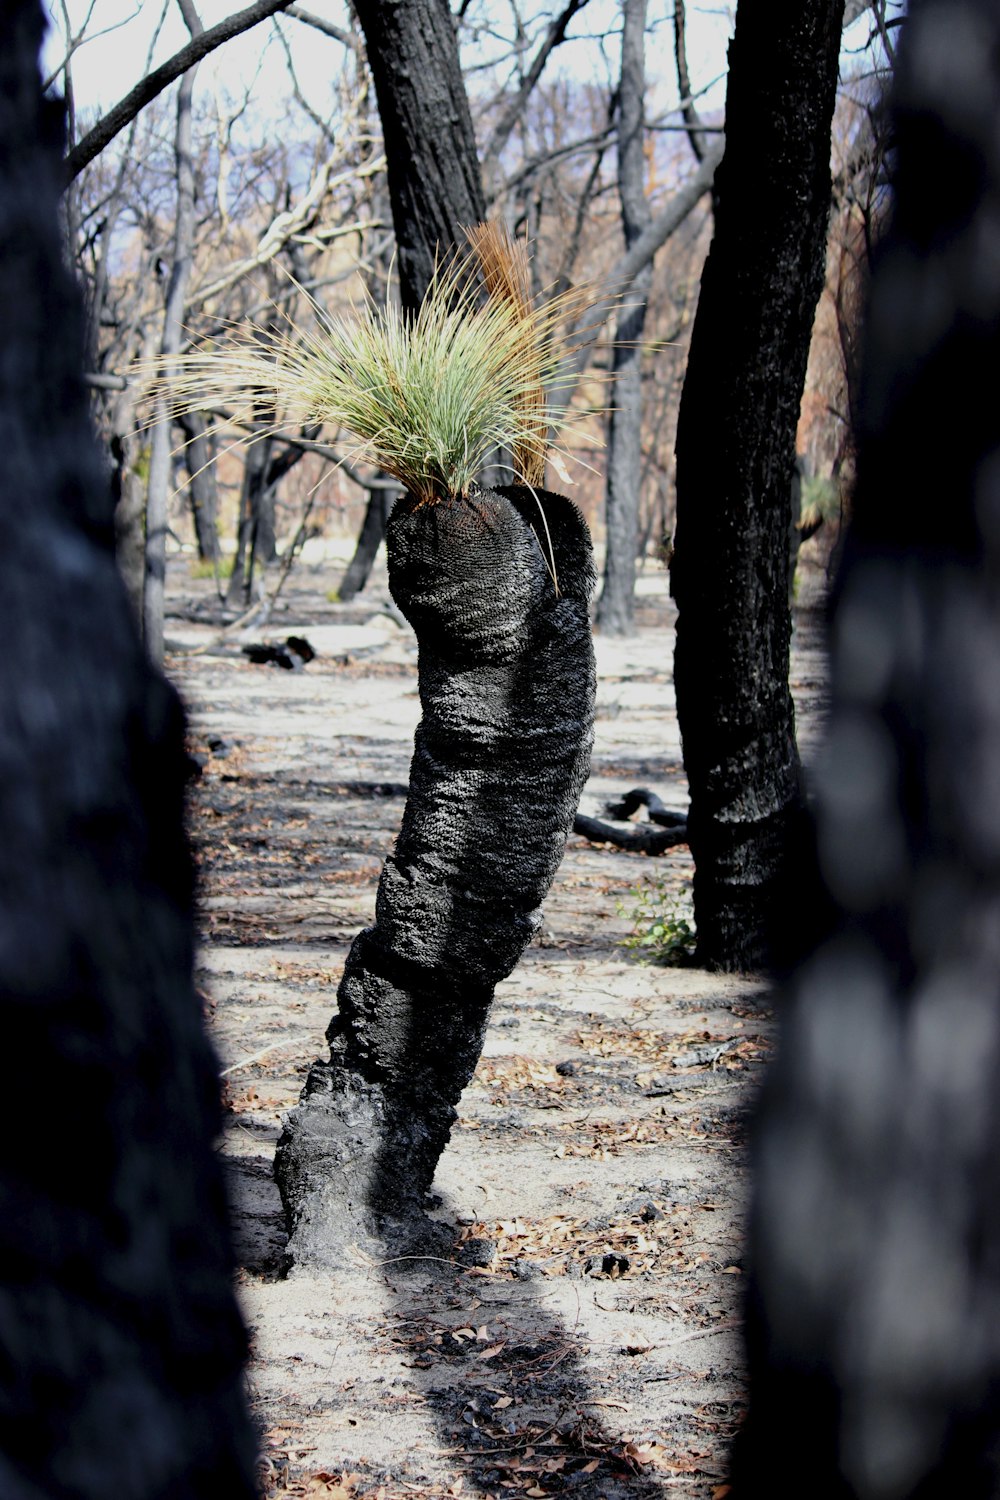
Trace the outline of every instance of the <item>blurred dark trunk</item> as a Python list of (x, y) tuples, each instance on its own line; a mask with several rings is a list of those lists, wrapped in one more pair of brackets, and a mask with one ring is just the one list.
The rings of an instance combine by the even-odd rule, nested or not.
[(5, 648), (0, 657), (0, 973), (8, 1067), (3, 1090), (17, 1132), (0, 1165), (0, 1489), (5, 1499), (144, 1500), (252, 1500), (254, 1445), (244, 1405), (240, 1368), (246, 1342), (233, 1298), (225, 1194), (213, 1142), (220, 1125), (215, 1060), (206, 1039), (192, 976), (192, 870), (183, 830), (184, 724), (176, 695), (146, 661), (115, 562), (113, 514), (107, 477), (91, 434), (81, 374), (82, 308), (61, 259), (56, 212), (62, 131), (59, 105), (42, 99), (36, 61), (44, 24), (38, 0), (8, 0), (0, 52), (0, 304), (3, 308), (0, 425), (4, 466), (0, 497), (0, 612)]
[(733, 1500), (798, 1500), (990, 1500), (1000, 1492), (1000, 785), (1000, 412), (988, 372), (1000, 363), (1000, 13), (992, 0), (914, 0), (900, 43), (895, 98), (895, 194), (892, 223), (876, 256), (862, 390), (857, 489), (832, 621), (833, 706), (818, 785), (817, 846), (821, 884), (811, 911), (827, 912), (823, 935), (786, 989), (779, 1052), (759, 1122), (749, 1261), (749, 1418), (735, 1455)]
[(762, 6), (744, 2), (738, 6), (728, 79), (725, 156), (716, 176), (715, 233), (703, 276), (681, 404), (677, 440), (677, 525), (670, 585), (678, 607), (674, 684), (690, 794), (689, 832), (695, 864), (694, 897), (700, 963), (723, 970), (753, 969), (766, 960), (772, 921), (780, 916), (789, 852), (795, 846), (803, 815), (803, 798), (789, 686), (788, 525), (795, 436), (816, 303), (823, 283), (830, 196), (830, 131), (838, 71), (843, 0), (807, 0)]

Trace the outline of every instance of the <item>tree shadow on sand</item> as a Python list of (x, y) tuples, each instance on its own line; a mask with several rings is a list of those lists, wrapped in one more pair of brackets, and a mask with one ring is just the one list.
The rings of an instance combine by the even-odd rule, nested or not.
[[(564, 1277), (549, 1278), (524, 1263), (507, 1275), (461, 1261), (490, 1256), (483, 1241), (457, 1248), (456, 1259), (419, 1255), (372, 1260), (370, 1240), (364, 1256), (344, 1262), (342, 1270), (294, 1270), (293, 1277), (315, 1286), (317, 1303), (335, 1287), (341, 1314), (330, 1338), (341, 1348), (377, 1348), (383, 1360), (377, 1368), (395, 1373), (356, 1382), (346, 1396), (332, 1380), (322, 1405), (332, 1413), (339, 1399), (364, 1415), (355, 1443), (346, 1442), (337, 1463), (355, 1478), (358, 1494), (383, 1492), (388, 1500), (407, 1493), (472, 1495), (481, 1497), (573, 1495), (581, 1500), (649, 1500), (710, 1483), (711, 1472), (679, 1473), (661, 1433), (629, 1430), (622, 1389), (607, 1387), (579, 1326), (579, 1289)], [(229, 1160), (239, 1263), (255, 1276), (276, 1280), (281, 1274), (285, 1236), (280, 1199), (271, 1174), (270, 1155), (265, 1151)], [(388, 1466), (365, 1462), (364, 1423), (394, 1425), (394, 1402), (421, 1416), (421, 1438)], [(621, 1425), (610, 1413), (622, 1411)]]

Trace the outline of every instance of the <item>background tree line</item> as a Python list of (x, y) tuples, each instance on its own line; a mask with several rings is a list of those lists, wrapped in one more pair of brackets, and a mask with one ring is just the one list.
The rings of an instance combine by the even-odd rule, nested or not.
[[(250, 90), (232, 97), (201, 86), (194, 68), (139, 112), (88, 162), (95, 122), (70, 110), (72, 180), (65, 197), (69, 243), (88, 294), (88, 371), (98, 425), (107, 445), (119, 502), (120, 556), (154, 656), (161, 643), (163, 551), (168, 528), (194, 542), (232, 608), (245, 608), (279, 553), (311, 530), (347, 529), (359, 537), (358, 554), (340, 586), (343, 599), (362, 586), (384, 523), (387, 481), (340, 450), (337, 434), (282, 430), (242, 449), (207, 395), (205, 413), (150, 427), (130, 372), (136, 359), (174, 352), (248, 317), (280, 334), (286, 319), (305, 330), (314, 322), (308, 296), (334, 310), (360, 295), (395, 296), (404, 265), (395, 240), (380, 116), (359, 11), (332, 21), (299, 5), (257, 5), (256, 27), (285, 62), (284, 109), (266, 115)], [(676, 420), (699, 279), (713, 223), (711, 186), (722, 143), (722, 108), (703, 114), (691, 92), (687, 38), (692, 22), (681, 3), (668, 14), (624, 4), (616, 17), (574, 0), (559, 11), (465, 5), (455, 19), (482, 178), (481, 210), (500, 215), (533, 246), (536, 291), (543, 296), (588, 279), (621, 293), (621, 312), (608, 308), (598, 338), (588, 329), (573, 401), (583, 417), (573, 441), (588, 468), (573, 468), (577, 495), (608, 552), (598, 623), (604, 631), (631, 631), (636, 564), (660, 555), (674, 532)], [(855, 263), (877, 179), (877, 151), (873, 151), (874, 57), (862, 44), (879, 33), (874, 21), (863, 26), (853, 77), (843, 81), (835, 130), (837, 196), (827, 302), (813, 354), (801, 440), (814, 481), (809, 495), (835, 510), (848, 451), (846, 414)], [(74, 68), (88, 35), (58, 9), (66, 49), (52, 81), (74, 99)], [(323, 90), (298, 76), (294, 42), (304, 32), (329, 61)], [(598, 413), (607, 397), (586, 375), (587, 364), (617, 375), (610, 426)], [(179, 6), (194, 44), (207, 34), (192, 2)], [(255, 413), (261, 431), (275, 425), (276, 413)], [(560, 66), (569, 44), (573, 66)]]

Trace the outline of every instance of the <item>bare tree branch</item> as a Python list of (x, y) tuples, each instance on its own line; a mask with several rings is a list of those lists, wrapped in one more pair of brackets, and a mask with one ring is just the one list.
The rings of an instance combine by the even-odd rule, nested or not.
[(88, 132), (64, 158), (65, 184), (70, 183), (127, 126), (140, 110), (174, 81), (219, 46), (244, 32), (262, 20), (287, 8), (292, 0), (255, 0), (252, 4), (197, 35), (166, 62), (144, 78)]
[(608, 319), (622, 300), (634, 278), (652, 259), (657, 251), (685, 220), (703, 196), (711, 190), (716, 170), (724, 154), (725, 137), (721, 137), (709, 150), (697, 171), (672, 198), (664, 210), (617, 261), (603, 282), (607, 290), (604, 296), (589, 308), (568, 340), (573, 351), (565, 366), (561, 388), (550, 404), (552, 415), (557, 416), (568, 408), (574, 387), (588, 365), (593, 346)]
[(686, 25), (685, 0), (675, 0), (674, 11), (674, 25), (675, 55), (678, 84), (682, 102), (682, 115), (693, 153), (700, 164), (707, 154), (707, 142), (702, 130), (702, 122), (693, 102), (686, 50)]
[(285, 14), (311, 26), (356, 52), (362, 51), (360, 38), (324, 19), (313, 14), (297, 4), (290, 4)]
[(565, 35), (569, 22), (586, 4), (588, 0), (570, 0), (553, 20), (516, 94), (512, 99), (495, 127), (482, 155), (482, 169), (484, 177), (488, 177), (522, 112), (526, 102), (538, 80), (552, 51), (565, 40)]
[[(193, 291), (187, 302), (188, 312), (229, 288), (246, 275), (271, 262), (293, 236), (300, 236), (309, 231), (330, 191), (344, 182), (379, 173), (386, 167), (384, 155), (335, 176), (331, 176), (330, 162), (323, 166), (298, 202), (275, 218), (265, 231), (252, 255), (238, 262), (209, 284)], [(327, 244), (335, 239), (376, 225), (369, 221), (355, 221), (312, 231), (311, 237), (315, 243)]]

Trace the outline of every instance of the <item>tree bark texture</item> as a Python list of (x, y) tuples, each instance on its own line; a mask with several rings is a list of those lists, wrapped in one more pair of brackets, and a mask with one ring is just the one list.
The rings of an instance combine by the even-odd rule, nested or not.
[(77, 1500), (213, 1500), (254, 1496), (252, 1439), (240, 1382), (245, 1341), (232, 1292), (224, 1190), (212, 1140), (220, 1124), (215, 1061), (206, 1039), (192, 979), (192, 871), (183, 829), (184, 750), (182, 714), (175, 694), (147, 664), (115, 563), (111, 492), (89, 426), (81, 369), (83, 318), (78, 295), (62, 263), (57, 215), (63, 125), (58, 104), (43, 99), (36, 65), (44, 20), (38, 0), (7, 0), (0, 53), (0, 305), (4, 310), (0, 372), (0, 604), (5, 644), (0, 660), (0, 973), (6, 1054), (5, 1103), (16, 1126), (0, 1165), (0, 1493), (8, 1500), (72, 1495)]
[[(642, 339), (653, 272), (652, 257), (628, 287), (627, 304), (618, 315), (613, 359), (614, 397), (609, 426), (606, 495), (606, 551), (603, 587), (597, 610), (597, 623), (603, 634), (626, 635), (634, 633), (634, 596), (639, 524), (642, 412)], [(619, 90), (618, 181), (626, 252), (636, 244), (652, 217), (645, 191), (644, 109), (646, 0), (624, 0), (621, 68)]]
[(766, 956), (768, 917), (778, 907), (785, 855), (801, 816), (802, 794), (789, 687), (788, 522), (795, 435), (815, 307), (822, 286), (830, 195), (830, 130), (837, 76), (843, 0), (789, 0), (764, 6), (741, 3), (730, 53), (725, 157), (717, 173), (715, 234), (703, 277), (679, 416), (677, 444), (677, 519), (671, 588), (678, 606), (674, 685), (691, 799), (689, 827), (696, 868), (694, 890), (699, 962), (730, 971), (757, 967)]
[(363, 32), (376, 91), (388, 166), (387, 173), (397, 248), (402, 306), (417, 309), (433, 274), (436, 256), (463, 242), (463, 231), (486, 217), (475, 137), (462, 75), (453, 19), (444, 0), (356, 0), (355, 9)]
[(916, 0), (901, 39), (895, 99), (895, 197), (893, 221), (875, 261), (863, 382), (857, 492), (833, 618), (833, 706), (818, 795), (817, 844), (821, 876), (834, 917), (827, 935), (799, 970), (785, 998), (781, 1045), (758, 1129), (756, 1186), (750, 1237), (749, 1420), (734, 1463), (734, 1498), (812, 1496), (819, 1500), (984, 1500), (1000, 1492), (1000, 795), (1000, 410), (984, 374), (1000, 363), (1000, 13), (992, 0)]
[(339, 1011), (329, 1028), (330, 1060), (316, 1063), (278, 1149), (276, 1169), (293, 1232), (288, 1252), (294, 1261), (337, 1262), (360, 1233), (411, 1233), (455, 1117), (454, 1107), (478, 1060), (495, 985), (510, 973), (538, 925), (540, 905), (556, 872), (589, 767), (595, 686), (588, 608), (595, 575), (587, 527), (571, 501), (540, 491), (555, 558), (558, 592), (551, 581), (547, 541), (533, 493), (513, 487), (423, 508), (405, 497), (397, 503), (388, 526), (389, 580), (394, 599), (418, 635), (421, 712), (401, 832), (379, 882), (375, 924), (356, 937), (338, 994)]

